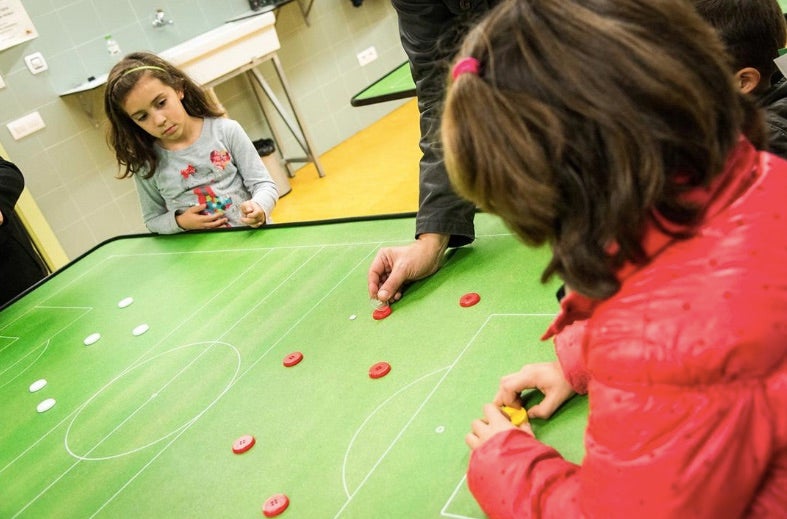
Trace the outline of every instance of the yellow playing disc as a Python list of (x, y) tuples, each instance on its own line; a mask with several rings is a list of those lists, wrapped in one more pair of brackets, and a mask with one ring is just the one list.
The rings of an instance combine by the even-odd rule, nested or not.
[(514, 408), (507, 406), (502, 406), (501, 409), (509, 418), (514, 426), (518, 426), (524, 423), (528, 422), (527, 410), (523, 408)]

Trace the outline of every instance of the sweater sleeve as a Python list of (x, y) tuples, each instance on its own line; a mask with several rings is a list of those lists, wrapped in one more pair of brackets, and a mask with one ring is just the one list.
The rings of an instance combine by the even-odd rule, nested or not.
[(260, 205), (264, 211), (268, 221), (278, 199), (278, 190), (275, 182), (264, 165), (252, 142), (238, 122), (231, 120), (226, 120), (226, 136), (231, 155), (242, 178), (245, 187), (251, 195), (251, 199)]
[(176, 214), (175, 210), (168, 210), (166, 204), (165, 200), (160, 193), (155, 183), (155, 176), (148, 179), (143, 178), (139, 174), (134, 176), (137, 188), (144, 223), (150, 232), (160, 234), (172, 234), (184, 231), (178, 225), (175, 219)]

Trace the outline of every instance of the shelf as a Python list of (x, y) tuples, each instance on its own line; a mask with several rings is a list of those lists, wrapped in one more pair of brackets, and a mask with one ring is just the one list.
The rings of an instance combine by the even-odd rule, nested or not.
[(79, 85), (67, 91), (60, 93), (59, 96), (62, 97), (67, 96), (72, 94), (76, 94), (89, 91), (100, 87), (107, 83), (108, 73), (105, 73), (100, 76), (95, 77), (95, 78)]
[(274, 3), (263, 7), (258, 10), (249, 10), (226, 21), (229, 22), (236, 21), (267, 13), (265, 12), (275, 11), (287, 4), (297, 1), (300, 11), (306, 25), (310, 27), (309, 20), (309, 15), (313, 5), (314, 0), (302, 1), (303, 0), (278, 0)]

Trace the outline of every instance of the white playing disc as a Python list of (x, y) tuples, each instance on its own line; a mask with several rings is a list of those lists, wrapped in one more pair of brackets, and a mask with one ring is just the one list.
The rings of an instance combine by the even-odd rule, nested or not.
[(55, 404), (56, 400), (52, 398), (48, 398), (37, 405), (37, 411), (40, 413), (47, 411), (52, 408)]
[(135, 336), (139, 336), (139, 335), (143, 334), (149, 330), (149, 326), (146, 324), (140, 324), (132, 330), (132, 334)]
[(40, 390), (47, 385), (47, 381), (44, 379), (39, 379), (34, 382), (29, 386), (29, 390), (31, 393), (36, 392)]
[(132, 304), (134, 301), (132, 297), (126, 297), (118, 302), (118, 307), (121, 308), (125, 308)]
[(353, 314), (349, 316), (350, 321), (351, 320), (354, 320), (358, 317), (354, 314)]
[(83, 342), (87, 346), (91, 345), (97, 342), (101, 337), (100, 333), (93, 333), (86, 337)]

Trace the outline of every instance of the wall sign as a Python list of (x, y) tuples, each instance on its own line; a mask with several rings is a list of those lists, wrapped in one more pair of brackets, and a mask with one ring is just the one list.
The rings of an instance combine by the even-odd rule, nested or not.
[(20, 0), (0, 0), (0, 51), (30, 40), (39, 36), (28, 14), (22, 5)]

